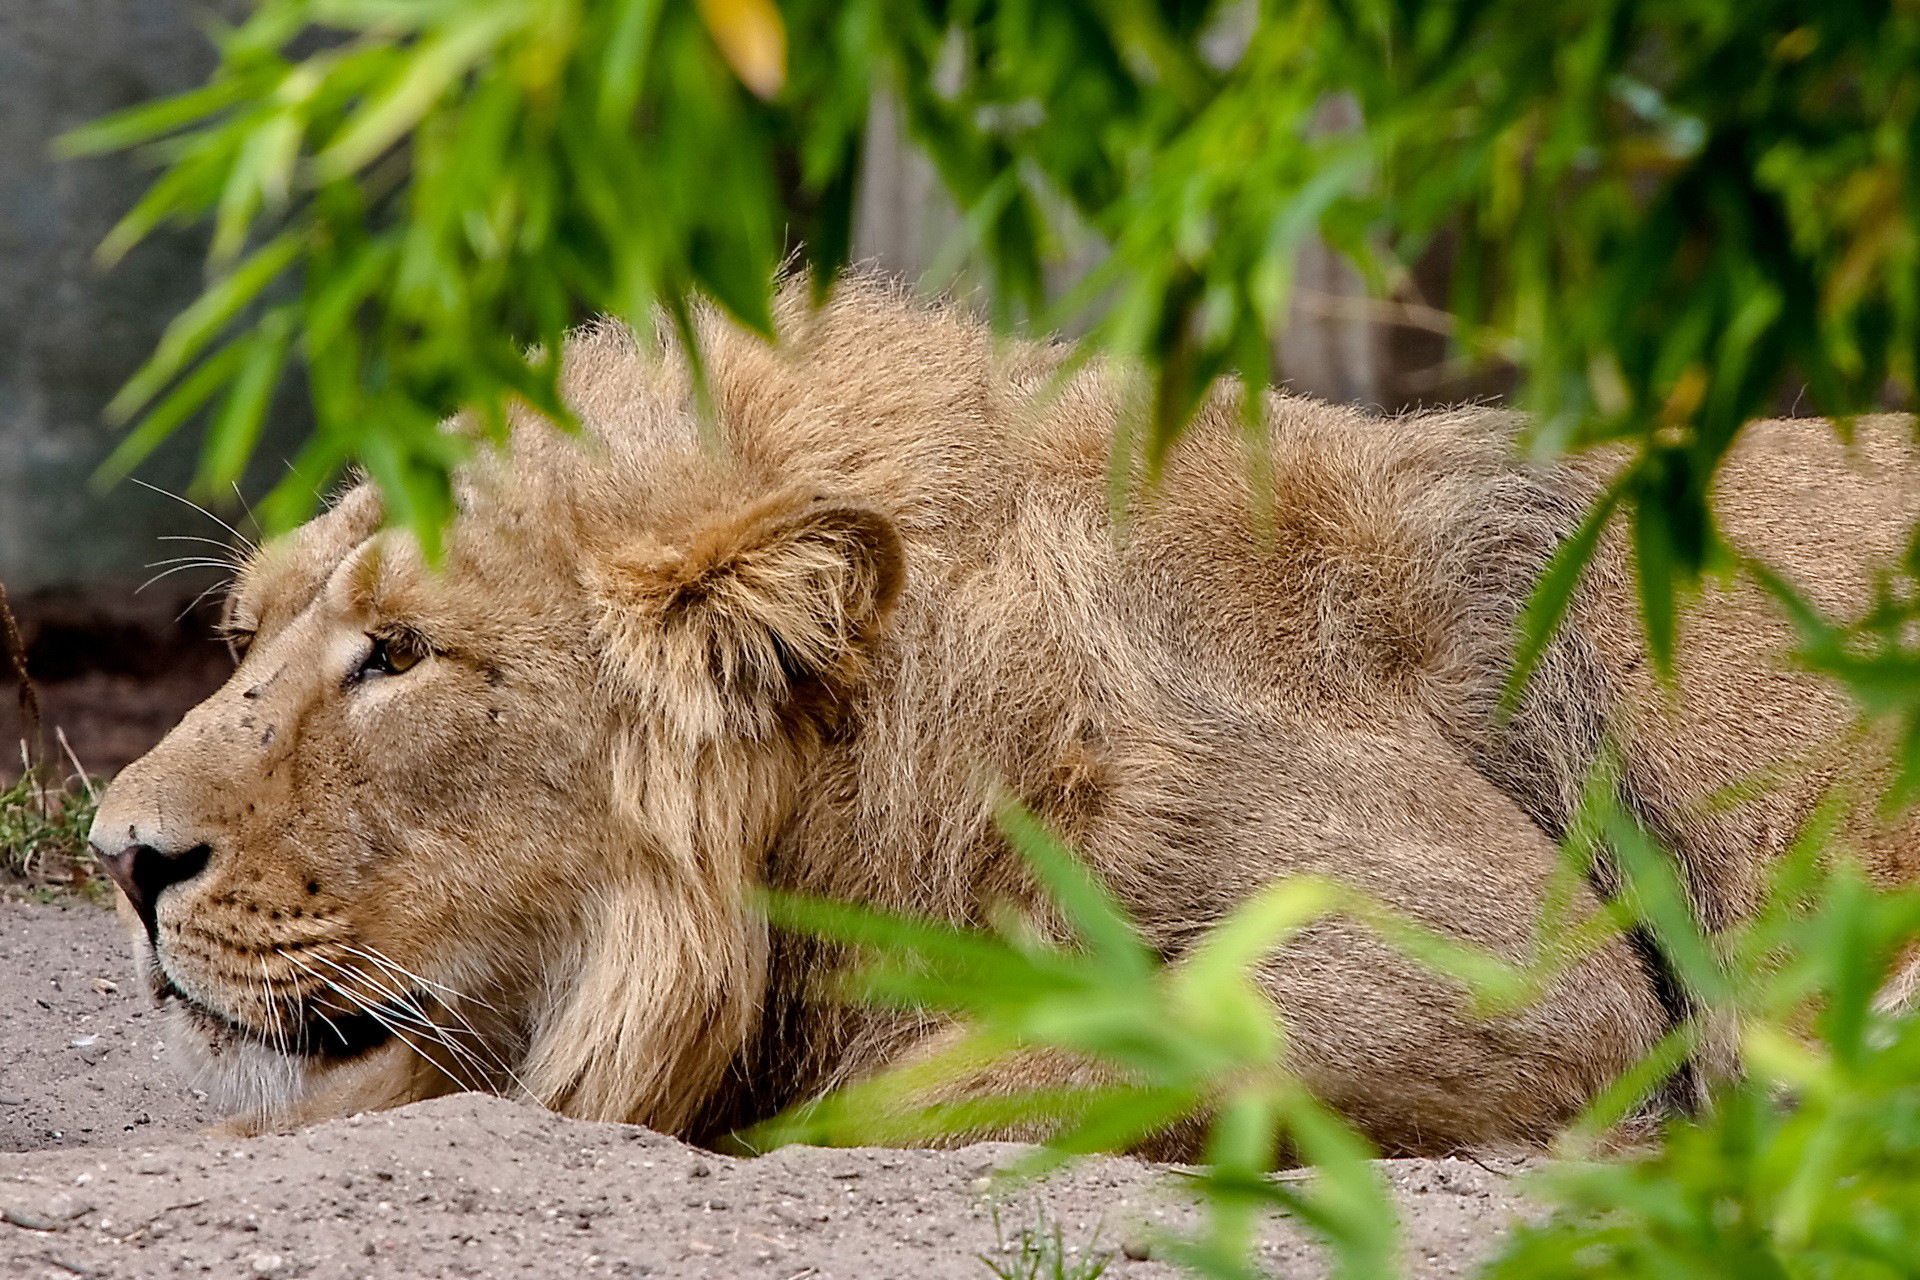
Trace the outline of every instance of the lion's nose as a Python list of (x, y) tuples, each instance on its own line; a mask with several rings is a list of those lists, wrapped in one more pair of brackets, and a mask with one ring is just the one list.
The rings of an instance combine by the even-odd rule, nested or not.
[(160, 894), (168, 887), (191, 879), (205, 869), (211, 856), (211, 846), (203, 843), (178, 851), (162, 849), (139, 841), (130, 833), (125, 843), (92, 841), (92, 847), (103, 868), (119, 887), (145, 926), (150, 938), (157, 936), (157, 903)]

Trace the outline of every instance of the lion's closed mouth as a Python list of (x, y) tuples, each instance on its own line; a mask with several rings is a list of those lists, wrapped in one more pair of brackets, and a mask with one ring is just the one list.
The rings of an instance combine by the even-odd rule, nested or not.
[(169, 981), (163, 980), (160, 991), (162, 1002), (175, 1002), (210, 1036), (239, 1038), (289, 1056), (341, 1061), (359, 1057), (387, 1043), (394, 1035), (392, 1021), (410, 1016), (395, 1004), (352, 1014), (315, 1014), (302, 1024), (271, 1031), (235, 1021), (191, 998)]

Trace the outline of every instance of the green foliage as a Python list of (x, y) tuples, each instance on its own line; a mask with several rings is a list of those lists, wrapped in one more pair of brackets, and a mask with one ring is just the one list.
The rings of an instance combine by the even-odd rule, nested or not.
[[(1357, 256), (1384, 288), (1439, 235), (1457, 245), (1461, 352), (1514, 357), (1526, 372), (1543, 450), (1626, 440), (1636, 457), (1613, 494), (1631, 526), (1652, 653), (1669, 660), (1677, 595), (1724, 556), (1705, 503), (1708, 482), (1742, 422), (1803, 383), (1811, 408), (1841, 415), (1875, 404), (1890, 383), (1911, 393), (1920, 338), (1914, 158), (1920, 143), (1920, 12), (1892, 0), (1813, 9), (1783, 0), (1613, 0), (1609, 3), (1145, 0), (742, 0), (264, 0), (249, 21), (219, 34), (221, 66), (206, 88), (125, 112), (67, 137), (72, 153), (145, 145), (165, 172), (102, 246), (111, 259), (166, 220), (212, 219), (211, 281), (113, 406), (147, 416), (108, 468), (117, 474), (217, 396), (200, 480), (222, 489), (251, 451), (271, 386), (289, 363), (303, 364), (320, 425), (266, 512), (275, 527), (301, 516), (319, 482), (356, 458), (429, 541), (447, 510), (445, 471), (458, 452), (435, 424), (464, 405), (498, 430), (516, 399), (564, 420), (546, 354), (586, 310), (682, 327), (696, 291), (764, 331), (777, 268), (797, 247), (822, 292), (846, 261), (870, 100), (887, 90), (964, 214), (960, 253), (986, 274), (1000, 319), (1088, 317), (1096, 344), (1144, 359), (1158, 375), (1150, 431), (1124, 437), (1157, 461), (1206, 385), (1223, 372), (1264, 383), (1299, 247), (1316, 231)], [(1045, 271), (1069, 237), (1091, 233), (1109, 249), (1094, 275), (1062, 299), (1048, 298)]]
[(1920, 793), (1920, 652), (1911, 643), (1920, 614), (1920, 529), (1916, 529), (1899, 563), (1876, 574), (1871, 607), (1860, 617), (1840, 625), (1825, 619), (1793, 586), (1763, 564), (1749, 563), (1748, 572), (1776, 597), (1800, 637), (1799, 658), (1811, 669), (1825, 673), (1842, 684), (1869, 718), (1894, 723), (1897, 773), (1885, 801), (1890, 808), (1910, 804)]
[(1744, 1083), (1725, 1094), (1705, 1121), (1670, 1129), (1659, 1154), (1626, 1162), (1559, 1165), (1538, 1188), (1562, 1207), (1552, 1223), (1523, 1229), (1487, 1273), (1489, 1280), (1553, 1280), (1558, 1277), (1853, 1277), (1912, 1276), (1920, 1241), (1913, 1205), (1920, 1194), (1920, 1100), (1914, 1087), (1916, 1034), (1910, 1021), (1895, 1030), (1895, 1044), (1874, 1054), (1870, 1069), (1833, 1077), (1788, 1108), (1760, 1083)]
[[(699, 294), (764, 332), (780, 264), (798, 258), (821, 297), (846, 262), (870, 102), (884, 89), (964, 214), (948, 263), (984, 275), (999, 322), (1085, 323), (1094, 346), (1143, 360), (1155, 378), (1150, 414), (1115, 443), (1156, 466), (1215, 377), (1266, 383), (1299, 248), (1318, 232), (1391, 293), (1434, 243), (1452, 245), (1457, 353), (1514, 360), (1523, 373), (1539, 453), (1617, 444), (1627, 464), (1586, 525), (1556, 556), (1523, 620), (1514, 688), (1543, 649), (1609, 519), (1626, 521), (1652, 659), (1670, 668), (1678, 608), (1703, 573), (1733, 568), (1705, 498), (1743, 422), (1804, 387), (1806, 408), (1842, 416), (1915, 392), (1920, 339), (1920, 8), (1901, 0), (1807, 7), (1784, 0), (1258, 0), (699, 0), (263, 0), (246, 23), (219, 31), (220, 67), (206, 87), (102, 121), (66, 139), (73, 153), (142, 146), (162, 171), (101, 249), (110, 260), (165, 222), (211, 220), (210, 280), (111, 406), (135, 427), (106, 468), (122, 475), (173, 430), (206, 413), (201, 489), (222, 490), (247, 462), (276, 383), (298, 369), (315, 404), (317, 431), (261, 514), (276, 529), (300, 519), (327, 478), (358, 460), (430, 548), (449, 509), (447, 472), (464, 447), (437, 425), (463, 407), (497, 437), (516, 402), (565, 422), (550, 358), (566, 325), (594, 310), (681, 333)], [(1283, 1207), (1323, 1234), (1347, 1276), (1390, 1274), (1396, 1263), (1390, 1207), (1360, 1141), (1280, 1068), (1285, 1034), (1246, 976), (1251, 963), (1320, 914), (1359, 915), (1497, 1007), (1539, 989), (1566, 945), (1517, 972), (1386, 917), (1335, 884), (1291, 881), (1258, 896), (1175, 966), (1160, 965), (1098, 883), (1017, 814), (1008, 831), (1058, 906), (1061, 929), (1012, 920), (984, 934), (829, 904), (774, 900), (775, 918), (863, 948), (867, 998), (961, 1018), (966, 1035), (942, 1057), (788, 1116), (754, 1140), (851, 1140), (1051, 1121), (1057, 1154), (1114, 1147), (1181, 1116), (1208, 1124), (1210, 1231), (1180, 1255), (1214, 1275), (1244, 1275), (1256, 1215)], [(1646, 1160), (1564, 1169), (1552, 1185), (1568, 1213), (1520, 1240), (1498, 1274), (1883, 1275), (1913, 1270), (1914, 1032), (1871, 1004), (1915, 915), (1910, 897), (1873, 895), (1831, 844), (1832, 813), (1817, 815), (1762, 912), (1736, 935), (1703, 938), (1671, 862), (1617, 806), (1603, 777), (1569, 843), (1570, 878), (1607, 849), (1629, 890), (1571, 949), (1631, 922), (1661, 941), (1702, 1010), (1593, 1110), (1589, 1134), (1623, 1115), (1712, 1030), (1741, 1044), (1751, 1075)], [(1825, 620), (1764, 566), (1748, 565), (1795, 621), (1804, 662), (1839, 679), (1898, 735), (1898, 800), (1920, 792), (1920, 660), (1913, 648), (1919, 541), (1861, 619)], [(918, 1105), (1003, 1056), (1046, 1049), (1107, 1063), (1117, 1084), (1097, 1091)], [(1104, 261), (1065, 297), (1048, 296), (1048, 270), (1073, 236), (1103, 243)], [(1283, 1144), (1319, 1171), (1298, 1186), (1265, 1178)], [(0, 839), (7, 851), (59, 840), (36, 827)]]
[(1099, 1280), (1107, 1271), (1114, 1256), (1113, 1251), (1100, 1249), (1097, 1231), (1084, 1248), (1076, 1250), (1066, 1244), (1062, 1227), (1057, 1221), (1048, 1229), (1042, 1211), (1036, 1206), (1033, 1226), (1021, 1229), (1010, 1242), (1003, 1233), (998, 1209), (994, 1209), (993, 1218), (997, 1247), (994, 1254), (979, 1255), (986, 1269), (999, 1280)]
[(1899, 2), (1819, 7), (1772, 0), (1630, 0), (1620, 3), (1418, 4), (1347, 15), (1356, 25), (1372, 21), (1378, 56), (1349, 64), (1363, 108), (1384, 146), (1379, 216), (1406, 251), (1447, 228), (1461, 237), (1454, 309), (1491, 338), (1510, 341), (1526, 370), (1539, 445), (1548, 452), (1620, 439), (1632, 445), (1636, 461), (1615, 486), (1632, 529), (1648, 636), (1656, 662), (1670, 660), (1676, 595), (1702, 571), (1726, 561), (1705, 502), (1711, 476), (1743, 423), (1804, 383), (1807, 409), (1841, 415), (1876, 406), (1890, 381), (1911, 395), (1920, 340), (1920, 181), (1920, 83), (1909, 72), (1920, 52), (1920, 11)]
[[(1011, 1129), (1051, 1131), (1046, 1150), (1016, 1171), (1030, 1175), (1072, 1155), (1125, 1149), (1182, 1121), (1206, 1127), (1206, 1167), (1189, 1180), (1209, 1208), (1209, 1229), (1201, 1239), (1167, 1242), (1164, 1254), (1212, 1276), (1252, 1276), (1249, 1253), (1262, 1212), (1290, 1212), (1329, 1245), (1340, 1277), (1381, 1277), (1397, 1267), (1397, 1228), (1385, 1187), (1370, 1163), (1374, 1151), (1284, 1068), (1285, 1031), (1251, 976), (1256, 963), (1316, 921), (1338, 912), (1363, 921), (1480, 997), (1490, 1013), (1523, 1002), (1572, 950), (1562, 946), (1531, 975), (1400, 919), (1349, 888), (1319, 877), (1289, 878), (1252, 897), (1172, 966), (1149, 949), (1106, 889), (1024, 809), (1006, 808), (1001, 826), (1059, 912), (1065, 942), (1049, 936), (1031, 918), (1010, 914), (990, 933), (902, 917), (862, 907), (775, 894), (764, 900), (771, 921), (858, 948), (868, 960), (855, 977), (851, 995), (886, 1007), (954, 1016), (964, 1031), (934, 1055), (819, 1099), (740, 1136), (755, 1151), (793, 1142), (837, 1144), (901, 1143)], [(954, 1089), (997, 1065), (1037, 1051), (1061, 1053), (1104, 1069), (1107, 1085), (1007, 1092)], [(1314, 1167), (1312, 1181), (1298, 1185), (1266, 1177), (1284, 1153)], [(1565, 921), (1543, 921), (1543, 933), (1563, 935)]]
[(62, 787), (45, 787), (29, 775), (0, 790), (0, 874), (36, 883), (84, 887), (90, 882), (92, 864), (87, 838), (95, 807), (94, 793), (83, 779)]
[[(1253, 1277), (1252, 1248), (1263, 1213), (1286, 1212), (1325, 1242), (1339, 1277), (1381, 1277), (1399, 1273), (1397, 1220), (1366, 1143), (1284, 1069), (1286, 1027), (1253, 983), (1253, 966), (1313, 922), (1337, 912), (1364, 922), (1473, 994), (1490, 1017), (1530, 999), (1588, 947), (1636, 926), (1653, 934), (1697, 1003), (1695, 1011), (1572, 1127), (1568, 1152), (1575, 1157), (1631, 1117), (1682, 1061), (1719, 1042), (1737, 1047), (1746, 1069), (1698, 1119), (1669, 1125), (1663, 1146), (1637, 1162), (1560, 1164), (1537, 1189), (1562, 1210), (1551, 1224), (1522, 1233), (1491, 1275), (1677, 1275), (1747, 1257), (1772, 1261), (1737, 1275), (1875, 1275), (1875, 1263), (1920, 1239), (1900, 1211), (1920, 1190), (1920, 1025), (1875, 1003), (1920, 930), (1920, 891), (1876, 893), (1834, 841), (1850, 797), (1831, 793), (1777, 866), (1760, 907), (1741, 925), (1709, 940), (1694, 922), (1673, 863), (1618, 802), (1618, 772), (1604, 760), (1590, 780), (1564, 850), (1563, 873), (1580, 878), (1604, 848), (1623, 883), (1618, 903), (1595, 920), (1573, 921), (1551, 904), (1538, 923), (1534, 962), (1521, 970), (1407, 924), (1354, 890), (1315, 876), (1283, 880), (1247, 901), (1174, 964), (1162, 964), (1091, 873), (1022, 809), (1003, 810), (1002, 827), (1059, 914), (1055, 929), (1011, 912), (991, 931), (964, 929), (842, 904), (770, 894), (764, 904), (772, 922), (849, 945), (861, 956), (847, 995), (897, 1010), (954, 1018), (961, 1031), (937, 1052), (799, 1107), (740, 1136), (752, 1151), (792, 1142), (843, 1144), (917, 1142), (1011, 1129), (1050, 1134), (1045, 1149), (1008, 1172), (1027, 1177), (1077, 1154), (1126, 1148), (1175, 1124), (1204, 1125), (1206, 1165), (1182, 1181), (1207, 1206), (1207, 1230), (1196, 1238), (1161, 1241), (1155, 1252), (1210, 1277)], [(1095, 1065), (1107, 1084), (1019, 1091), (967, 1087), (998, 1066), (1041, 1052)], [(1311, 1181), (1297, 1185), (1268, 1175), (1284, 1159), (1312, 1167)]]
[[(1262, 1208), (1294, 1211), (1333, 1245), (1345, 1278), (1377, 1277), (1393, 1260), (1397, 1237), (1386, 1189), (1369, 1163), (1373, 1151), (1281, 1068), (1284, 1033), (1249, 976), (1250, 964), (1352, 897), (1324, 879), (1299, 879), (1279, 884), (1251, 900), (1179, 966), (1167, 967), (1143, 944), (1123, 911), (1075, 859), (1023, 811), (1005, 810), (1002, 827), (1057, 906), (1072, 942), (1062, 946), (1022, 918), (1010, 917), (993, 933), (963, 929), (842, 904), (772, 894), (765, 905), (773, 922), (863, 948), (872, 959), (856, 976), (858, 996), (890, 1007), (957, 1015), (965, 1033), (933, 1056), (819, 1099), (742, 1135), (752, 1150), (794, 1142), (845, 1144), (911, 1141), (1016, 1128), (1053, 1130), (1047, 1150), (1019, 1170), (1028, 1175), (1075, 1154), (1123, 1149), (1182, 1120), (1202, 1118), (1208, 1127), (1207, 1167), (1193, 1182), (1212, 1210), (1206, 1237), (1168, 1245), (1168, 1254), (1219, 1275), (1248, 1275), (1245, 1258)], [(1066, 1053), (1112, 1070), (1112, 1084), (928, 1100), (1009, 1058), (1035, 1049)], [(1317, 1172), (1304, 1188), (1267, 1179), (1283, 1141)]]
[(1732, 945), (1728, 973), (1744, 983), (1724, 988), (1748, 1074), (1720, 1091), (1704, 1117), (1669, 1126), (1655, 1151), (1619, 1163), (1563, 1163), (1545, 1174), (1538, 1189), (1560, 1208), (1552, 1222), (1520, 1230), (1488, 1279), (1713, 1275), (1738, 1278), (1912, 1276), (1920, 1248), (1920, 1025), (1910, 1014), (1881, 1007), (1878, 996), (1890, 977), (1902, 989), (1902, 963), (1920, 925), (1920, 895), (1876, 895), (1850, 866), (1823, 871), (1811, 856), (1818, 843), (1809, 840), (1784, 869), (1770, 906)]

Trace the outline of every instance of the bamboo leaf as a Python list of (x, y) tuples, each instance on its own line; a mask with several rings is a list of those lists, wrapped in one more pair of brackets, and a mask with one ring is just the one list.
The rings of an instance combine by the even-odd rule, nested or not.
[(1581, 578), (1594, 556), (1600, 540), (1618, 505), (1620, 494), (1617, 487), (1607, 490), (1589, 509), (1578, 528), (1556, 548), (1530, 594), (1519, 618), (1513, 663), (1501, 694), (1501, 715), (1511, 715), (1523, 700), (1529, 680), (1556, 636), (1574, 600)]
[(315, 159), (316, 170), (323, 180), (341, 178), (356, 172), (412, 130), (461, 77), (488, 58), (525, 18), (521, 6), (497, 1), (475, 9), (404, 52), (401, 72), (346, 123)]
[(148, 402), (248, 306), (296, 261), (303, 247), (299, 236), (289, 232), (279, 235), (243, 260), (232, 272), (212, 284), (167, 326), (153, 355), (130, 378), (105, 409), (110, 420), (123, 421)]
[(103, 154), (126, 149), (199, 122), (249, 98), (256, 91), (255, 86), (239, 78), (220, 79), (201, 88), (128, 108), (57, 136), (54, 143), (55, 154), (68, 158)]
[(91, 482), (98, 489), (108, 488), (125, 478), (159, 446), (233, 378), (248, 348), (245, 340), (236, 340), (203, 361), (169, 393), (146, 413), (135, 429), (126, 435), (98, 468)]
[(720, 52), (744, 85), (761, 99), (772, 99), (786, 83), (786, 30), (773, 0), (697, 0), (701, 17)]
[(294, 323), (294, 311), (283, 306), (268, 313), (251, 336), (243, 341), (246, 353), (234, 374), (226, 403), (208, 431), (195, 484), (202, 493), (224, 493), (240, 479), (257, 443), (286, 359)]

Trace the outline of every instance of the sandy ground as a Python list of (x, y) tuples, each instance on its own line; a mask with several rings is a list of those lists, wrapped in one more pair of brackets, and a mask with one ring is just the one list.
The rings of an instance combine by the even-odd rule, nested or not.
[[(133, 990), (117, 920), (99, 907), (0, 903), (0, 1277), (202, 1276), (441, 1277), (747, 1276), (781, 1280), (992, 1278), (982, 1254), (998, 1257), (1037, 1213), (1060, 1227), (1073, 1259), (1113, 1251), (1107, 1275), (1141, 1280), (1182, 1274), (1152, 1254), (1152, 1232), (1194, 1221), (1164, 1169), (1126, 1160), (1090, 1161), (1038, 1184), (991, 1196), (987, 1179), (1020, 1149), (985, 1145), (949, 1152), (790, 1149), (746, 1162), (717, 1156), (635, 1127), (580, 1123), (487, 1097), (462, 1096), (324, 1125), (292, 1136), (239, 1140), (206, 1133), (215, 1116), (176, 1080), (144, 1002)], [(1513, 1165), (1446, 1160), (1389, 1162), (1383, 1167), (1404, 1204), (1408, 1273), (1422, 1278), (1471, 1274), (1522, 1209)], [(1266, 1235), (1263, 1261), (1276, 1277), (1321, 1277), (1325, 1263), (1301, 1233), (1277, 1221)]]

